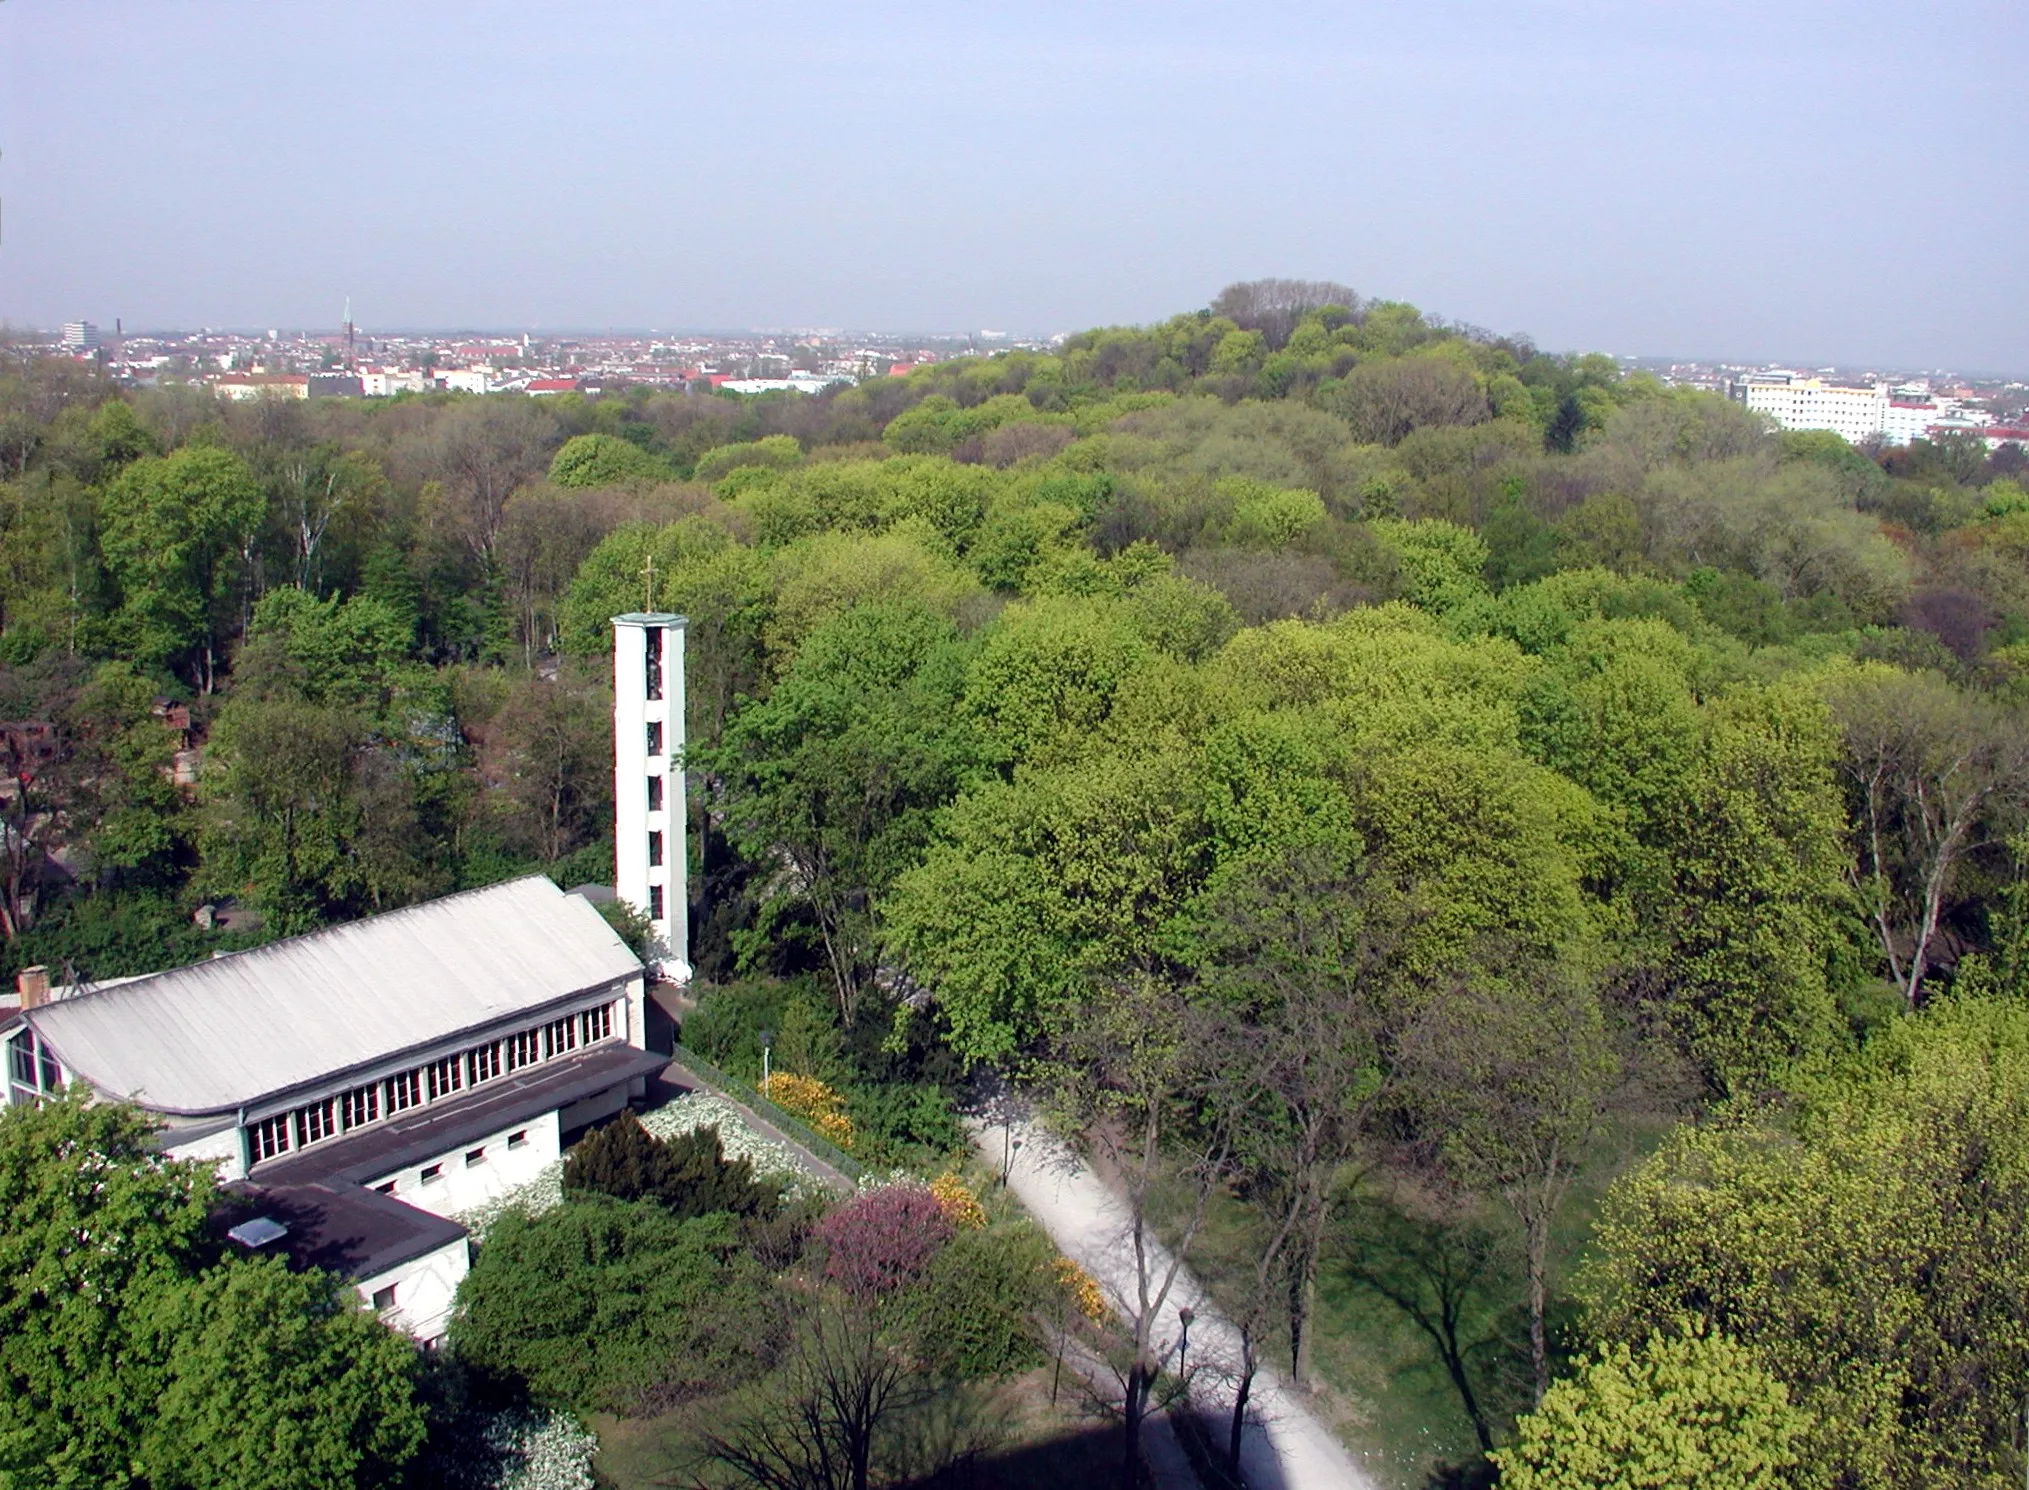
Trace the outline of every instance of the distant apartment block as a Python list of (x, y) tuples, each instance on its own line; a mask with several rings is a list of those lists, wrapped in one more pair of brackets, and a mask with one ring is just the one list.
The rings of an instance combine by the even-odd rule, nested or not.
[(363, 397), (386, 397), (405, 392), (422, 393), (427, 386), (427, 375), (419, 369), (380, 369), (362, 371), (360, 375)]
[(438, 374), (436, 380), (439, 386), (447, 390), (481, 394), (492, 391), (497, 370), (489, 366), (472, 366), (474, 367), (446, 369)]
[(101, 346), (102, 336), (100, 329), (92, 322), (80, 320), (66, 323), (62, 326), (62, 345), (65, 350), (73, 352), (89, 352)]
[(1981, 433), (1989, 416), (1953, 398), (1934, 394), (1927, 384), (1842, 384), (1789, 372), (1752, 373), (1732, 384), (1731, 395), (1749, 410), (1766, 415), (1782, 428), (1793, 430), (1829, 430), (1855, 445), (1873, 442), (1895, 445), (1957, 431)]
[(306, 399), (310, 396), (310, 378), (299, 374), (227, 374), (217, 379), (213, 386), (218, 395), (236, 402), (256, 400), (261, 398)]

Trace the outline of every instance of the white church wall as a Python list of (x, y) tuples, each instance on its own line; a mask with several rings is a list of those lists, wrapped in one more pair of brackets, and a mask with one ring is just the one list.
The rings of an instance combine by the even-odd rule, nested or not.
[(171, 1159), (209, 1161), (217, 1165), (218, 1180), (222, 1183), (231, 1183), (246, 1178), (241, 1131), (236, 1123), (220, 1129), (182, 1139), (173, 1127), (165, 1133), (164, 1154)]
[(438, 1216), (453, 1218), (483, 1206), (528, 1183), (561, 1155), (559, 1114), (552, 1110), (402, 1169), (374, 1176), (365, 1187), (378, 1190), (392, 1184), (395, 1198)]
[(556, 1115), (561, 1131), (569, 1132), (613, 1116), (626, 1106), (630, 1098), (641, 1095), (637, 1083), (632, 1083), (626, 1088), (616, 1088), (591, 1096), (560, 1110)]
[(432, 1344), (446, 1333), (459, 1284), (470, 1269), (469, 1243), (463, 1237), (396, 1267), (357, 1281), (355, 1286), (362, 1301), (376, 1309), (384, 1323), (405, 1332), (421, 1343)]

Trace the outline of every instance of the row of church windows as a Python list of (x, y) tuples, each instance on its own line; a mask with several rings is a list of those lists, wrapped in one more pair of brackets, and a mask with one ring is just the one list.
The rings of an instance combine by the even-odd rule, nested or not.
[(254, 1123), (247, 1128), (250, 1162), (256, 1163), (322, 1142), (420, 1106), (440, 1101), (518, 1070), (571, 1053), (578, 1048), (612, 1038), (615, 1026), (615, 1005), (605, 1004), (480, 1046)]

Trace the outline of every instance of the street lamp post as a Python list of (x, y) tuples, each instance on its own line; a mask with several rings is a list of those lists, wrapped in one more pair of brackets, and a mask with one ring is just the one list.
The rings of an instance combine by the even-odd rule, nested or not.
[(1195, 1316), (1191, 1307), (1186, 1305), (1178, 1309), (1182, 1330), (1179, 1352), (1179, 1374), (1188, 1390), (1188, 1342), (1189, 1330)]
[(770, 1078), (770, 1060), (772, 1040), (772, 1030), (764, 1029), (759, 1032), (763, 1056), (763, 1075), (761, 1089), (763, 1096), (767, 1096)]

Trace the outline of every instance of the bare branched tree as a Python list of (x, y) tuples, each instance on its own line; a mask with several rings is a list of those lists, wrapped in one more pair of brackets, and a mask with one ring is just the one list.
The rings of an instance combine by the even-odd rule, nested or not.
[(1582, 977), (1562, 967), (1485, 947), (1474, 961), (1499, 971), (1465, 975), (1427, 1000), (1397, 1046), (1397, 1059), (1408, 1101), (1441, 1169), (1463, 1187), (1496, 1197), (1511, 1210), (1522, 1229), (1531, 1360), (1537, 1401), (1550, 1384), (1547, 1330), (1549, 1247), (1552, 1229), (1590, 1146), (1603, 1132), (1622, 1074), (1596, 990)]
[(702, 1441), (705, 1459), (763, 1490), (866, 1490), (873, 1483), (883, 1436), (898, 1417), (921, 1404), (932, 1391), (927, 1377), (914, 1369), (907, 1353), (886, 1337), (869, 1310), (854, 1306), (815, 1308), (792, 1349), (784, 1374), (769, 1398), (722, 1432), (708, 1432)]
[(1262, 332), (1273, 350), (1284, 345), (1305, 314), (1329, 306), (1341, 306), (1355, 319), (1365, 302), (1352, 288), (1335, 282), (1271, 278), (1230, 284), (1211, 302), (1212, 313), (1229, 319), (1242, 329)]
[[(1122, 1485), (1128, 1490), (1140, 1485), (1143, 1425), (1164, 1366), (1164, 1349), (1156, 1336), (1158, 1323), (1215, 1192), (1228, 1178), (1234, 1126), (1243, 1108), (1234, 1098), (1238, 1063), (1227, 1038), (1231, 1026), (1162, 977), (1142, 971), (1095, 991), (1060, 1044), (1056, 1097), (1064, 1118), (1092, 1141), (1124, 1192), (1134, 1269), (1132, 1295), (1119, 1300), (1125, 1347), (1121, 1374), (1123, 1432)], [(1167, 1250), (1154, 1237), (1151, 1214), (1153, 1188), (1164, 1171), (1187, 1191), (1184, 1213)]]
[(1834, 694), (1833, 708), (1844, 737), (1840, 763), (1857, 825), (1852, 881), (1876, 934), (1886, 966), (1910, 1009), (1919, 1006), (1950, 896), (1969, 858), (2005, 833), (2012, 815), (2029, 797), (2029, 721), (1989, 700), (1960, 690), (1939, 675), (1880, 672), (1861, 676)]

